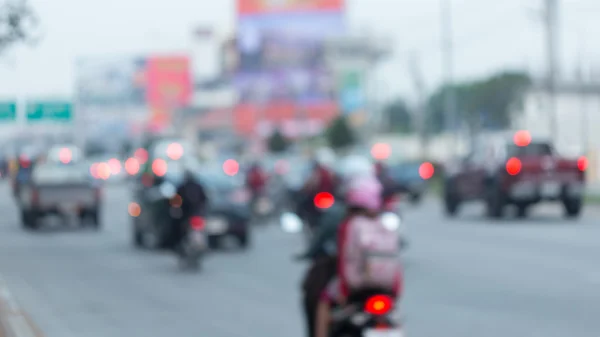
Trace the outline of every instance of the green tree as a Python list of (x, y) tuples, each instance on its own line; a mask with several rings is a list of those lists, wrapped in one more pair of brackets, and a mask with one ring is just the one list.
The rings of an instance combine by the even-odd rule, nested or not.
[(343, 148), (348, 146), (353, 145), (356, 140), (356, 136), (349, 123), (345, 116), (340, 116), (331, 123), (330, 127), (326, 131), (326, 137), (330, 146), (336, 149)]
[(38, 21), (36, 16), (26, 0), (0, 0), (0, 53), (1, 53), (13, 45), (20, 42), (34, 42), (33, 31), (38, 26)]
[(275, 132), (269, 137), (268, 142), (268, 147), (270, 152), (274, 153), (278, 153), (283, 152), (288, 148), (289, 144), (288, 140), (285, 137), (279, 130), (275, 130)]
[(410, 110), (404, 100), (400, 99), (396, 99), (388, 104), (384, 109), (383, 113), (383, 117), (385, 122), (384, 126), (388, 132), (394, 132), (409, 133), (413, 131), (413, 121), (412, 116)]
[[(511, 113), (514, 106), (522, 103), (523, 94), (531, 82), (527, 74), (520, 72), (503, 72), (488, 78), (456, 84), (453, 88), (456, 92), (457, 100), (458, 117), (461, 124), (465, 122), (471, 129), (478, 128), (489, 128), (500, 129), (509, 127), (512, 119)], [(442, 87), (431, 96), (428, 103), (428, 132), (439, 132), (449, 127), (444, 107), (444, 97), (449, 87)], [(454, 128), (460, 125), (449, 126)]]

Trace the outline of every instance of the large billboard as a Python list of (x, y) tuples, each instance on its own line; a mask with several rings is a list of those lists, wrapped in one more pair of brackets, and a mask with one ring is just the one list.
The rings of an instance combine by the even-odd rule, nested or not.
[[(92, 57), (80, 59), (77, 64), (76, 75), (76, 102), (78, 109), (85, 109), (86, 119), (98, 121), (104, 119), (108, 120), (114, 117), (111, 111), (124, 111), (131, 108), (135, 111), (143, 109), (153, 112), (146, 117), (166, 121), (171, 112), (177, 108), (186, 106), (191, 102), (193, 88), (190, 61), (189, 57), (181, 55), (167, 55), (165, 56), (126, 57)], [(122, 119), (139, 119), (139, 116), (126, 116), (121, 114)]]
[(346, 30), (344, 16), (343, 0), (266, 1), (238, 0), (238, 19), (237, 42), (238, 54), (236, 71), (234, 82), (239, 94), (240, 104), (237, 109), (238, 128), (242, 128), (246, 132), (260, 133), (260, 124), (277, 123), (292, 120), (318, 119), (322, 123), (327, 122), (339, 110), (336, 95), (337, 84), (335, 75), (331, 70), (325, 56), (325, 38), (343, 35)]

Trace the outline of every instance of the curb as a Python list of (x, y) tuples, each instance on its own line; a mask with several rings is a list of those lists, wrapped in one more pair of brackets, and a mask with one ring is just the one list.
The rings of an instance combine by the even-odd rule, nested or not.
[(42, 337), (44, 336), (40, 329), (35, 325), (29, 314), (22, 310), (14, 298), (3, 279), (0, 277), (0, 337)]

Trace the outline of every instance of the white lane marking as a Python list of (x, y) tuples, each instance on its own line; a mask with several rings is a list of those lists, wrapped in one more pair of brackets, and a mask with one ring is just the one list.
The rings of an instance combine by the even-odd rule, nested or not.
[(26, 317), (21, 315), (22, 316), (12, 316), (6, 319), (5, 322), (12, 333), (12, 337), (39, 337), (29, 322)]
[(7, 306), (8, 311), (11, 312), (15, 313), (20, 312), (20, 308), (18, 304), (12, 295), (7, 286), (5, 281), (0, 277), (0, 302)]
[(0, 276), (0, 303), (0, 309), (2, 305), (6, 306), (4, 308), (9, 310), (0, 311), (0, 322), (2, 322), (7, 333), (11, 334), (7, 337), (39, 337), (31, 323), (24, 314), (14, 297), (8, 288), (6, 283)]

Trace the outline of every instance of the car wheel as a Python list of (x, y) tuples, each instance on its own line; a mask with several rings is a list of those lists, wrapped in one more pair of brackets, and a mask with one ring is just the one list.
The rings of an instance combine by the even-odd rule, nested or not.
[(486, 199), (486, 209), (488, 217), (495, 218), (501, 218), (504, 216), (504, 212), (506, 204), (504, 194), (501, 190), (496, 184), (492, 186), (488, 187), (488, 191)]
[(526, 218), (528, 214), (528, 209), (529, 209), (528, 205), (524, 204), (521, 204), (517, 205), (517, 217), (522, 218)]
[(217, 236), (209, 236), (208, 239), (208, 245), (210, 249), (219, 249), (221, 246), (221, 238)]
[(238, 237), (238, 241), (241, 248), (247, 248), (250, 246), (251, 242), (249, 233), (245, 232), (247, 233), (244, 233), (239, 236)]
[(138, 222), (137, 218), (133, 218), (131, 228), (132, 226), (132, 244), (133, 244), (135, 248), (144, 248), (144, 243), (143, 236), (138, 227)]
[(31, 230), (35, 230), (39, 228), (39, 218), (37, 214), (31, 211), (22, 211), (22, 219), (23, 227), (26, 229)]
[(581, 214), (581, 210), (583, 205), (582, 199), (567, 199), (563, 200), (563, 202), (564, 207), (566, 216), (570, 218), (574, 218), (579, 216)]
[(454, 183), (450, 180), (445, 183), (444, 190), (444, 205), (446, 215), (453, 217), (457, 215), (459, 208), (460, 204), (460, 200), (456, 192), (456, 188), (454, 187)]

